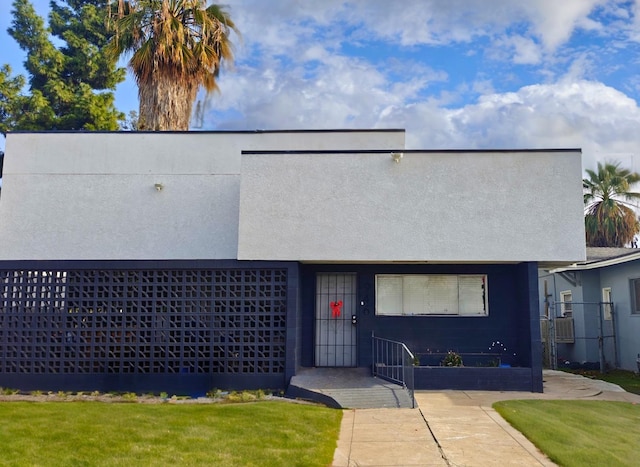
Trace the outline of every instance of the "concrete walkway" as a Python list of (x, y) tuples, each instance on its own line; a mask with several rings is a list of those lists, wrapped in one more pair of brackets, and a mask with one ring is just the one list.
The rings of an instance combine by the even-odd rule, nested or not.
[(502, 419), (491, 407), (494, 402), (512, 399), (580, 399), (626, 401), (632, 403), (640, 403), (640, 396), (626, 392), (616, 385), (558, 371), (544, 370), (544, 393), (472, 391), (416, 391), (416, 399), (419, 409), (367, 409), (345, 410), (333, 463), (334, 467), (369, 466), (506, 466), (551, 466), (555, 465), (519, 432)]

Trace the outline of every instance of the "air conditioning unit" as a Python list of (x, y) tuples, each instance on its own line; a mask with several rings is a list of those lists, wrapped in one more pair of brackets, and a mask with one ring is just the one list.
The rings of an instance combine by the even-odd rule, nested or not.
[(556, 318), (554, 322), (555, 332), (555, 341), (558, 343), (575, 343), (574, 326), (574, 321), (572, 317), (563, 317), (561, 318)]

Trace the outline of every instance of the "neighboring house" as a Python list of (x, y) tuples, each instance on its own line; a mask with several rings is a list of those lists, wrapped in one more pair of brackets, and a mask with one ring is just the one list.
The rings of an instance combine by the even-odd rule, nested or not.
[(498, 356), (503, 367), (489, 378), (467, 371), (465, 381), (416, 379), (417, 387), (456, 387), (542, 391), (542, 374), (537, 267), (559, 267), (585, 260), (580, 150), (404, 150), (403, 130), (315, 131), (156, 133), (12, 133), (7, 136), (3, 194), (0, 203), (0, 386), (37, 389), (203, 392), (212, 388), (283, 388), (302, 367), (366, 367), (372, 364), (372, 334), (403, 342), (423, 359), (452, 350), (467, 356)]
[[(574, 328), (568, 328), (567, 336), (560, 338), (555, 352), (560, 364), (571, 363), (606, 368), (620, 368), (638, 372), (638, 358), (640, 351), (640, 250), (633, 248), (587, 248), (587, 260), (570, 266), (540, 271), (541, 314), (555, 318), (568, 318), (567, 324), (572, 324)], [(545, 304), (545, 287), (547, 299)]]

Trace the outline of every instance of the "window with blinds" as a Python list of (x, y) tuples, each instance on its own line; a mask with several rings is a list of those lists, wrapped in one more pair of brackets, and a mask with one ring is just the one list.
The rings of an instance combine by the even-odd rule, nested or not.
[(463, 316), (488, 316), (488, 306), (487, 279), (486, 275), (391, 275), (384, 274), (376, 276), (376, 314), (388, 316), (452, 315)]

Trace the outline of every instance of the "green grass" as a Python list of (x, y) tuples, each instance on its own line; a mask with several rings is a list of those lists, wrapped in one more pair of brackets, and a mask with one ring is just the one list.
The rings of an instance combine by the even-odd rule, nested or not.
[(600, 373), (596, 371), (574, 370), (573, 373), (580, 374), (584, 376), (602, 380), (616, 384), (620, 386), (628, 392), (640, 394), (640, 376), (634, 372), (623, 370), (612, 370), (605, 373)]
[(244, 404), (117, 404), (90, 402), (42, 402), (12, 402), (0, 403), (0, 465), (95, 466), (129, 466), (134, 465), (157, 466), (200, 466), (205, 465), (228, 466), (325, 466), (331, 464), (343, 412), (318, 406), (269, 401)]
[(593, 401), (575, 401), (515, 400), (495, 403), (494, 408), (513, 426), (521, 432), (549, 457), (553, 461), (562, 466), (568, 467), (577, 466), (638, 466), (638, 454), (640, 447), (640, 405), (623, 402)]

